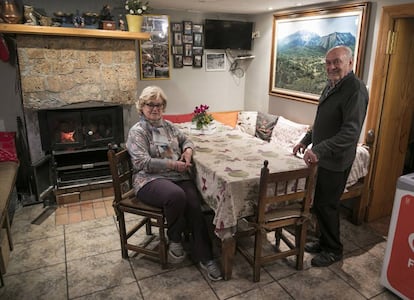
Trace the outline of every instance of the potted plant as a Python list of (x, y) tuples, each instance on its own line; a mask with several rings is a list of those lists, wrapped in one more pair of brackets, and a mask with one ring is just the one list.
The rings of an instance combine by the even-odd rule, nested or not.
[(193, 113), (192, 123), (191, 130), (195, 133), (200, 133), (207, 134), (212, 133), (215, 131), (216, 127), (214, 123), (214, 119), (211, 114), (208, 113), (209, 106), (201, 104), (200, 106), (196, 106)]
[(126, 17), (127, 22), (128, 26), (128, 30), (131, 32), (139, 32), (141, 31), (141, 27), (143, 20), (143, 15), (148, 13), (150, 8), (149, 7), (149, 2), (140, 1), (136, 0), (127, 0), (125, 3), (125, 8), (127, 12)]

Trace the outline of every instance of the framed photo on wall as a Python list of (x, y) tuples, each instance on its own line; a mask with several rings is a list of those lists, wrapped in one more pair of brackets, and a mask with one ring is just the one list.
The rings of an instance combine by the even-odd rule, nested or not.
[(172, 32), (182, 32), (182, 27), (183, 29), (182, 25), (183, 27), (182, 23), (176, 22), (172, 23), (171, 24), (171, 28)]
[(173, 44), (177, 46), (178, 46), (183, 44), (182, 37), (182, 33), (180, 32), (173, 32)]
[(324, 61), (326, 52), (331, 48), (338, 45), (345, 45), (350, 47), (354, 55), (354, 71), (357, 76), (361, 76), (365, 49), (365, 42), (367, 34), (369, 2), (364, 2), (332, 7), (293, 12), (286, 14), (274, 14), (273, 19), (273, 39), (271, 65), (271, 69), (269, 81), (269, 95), (307, 102), (316, 103), (326, 83), (326, 74)]
[(174, 63), (174, 68), (183, 68), (183, 55), (173, 55)]
[(149, 32), (151, 37), (150, 40), (140, 41), (140, 68), (141, 80), (168, 79), (170, 78), (170, 71), (169, 52), (170, 48), (169, 43), (169, 17), (165, 15), (144, 15), (144, 19), (142, 27), (142, 32)]
[(193, 31), (192, 33), (192, 22), (190, 21), (183, 21), (183, 34), (190, 35), (192, 35)]
[(206, 68), (206, 71), (225, 71), (226, 69), (226, 60), (225, 53), (206, 53), (206, 60), (205, 64)]
[[(182, 58), (178, 57), (174, 57), (173, 67), (181, 68), (183, 66), (191, 66), (195, 68), (201, 68), (203, 65), (203, 34), (204, 28), (203, 24), (193, 24), (192, 21), (183, 21), (181, 22), (171, 22), (171, 28), (172, 42), (173, 46), (171, 48), (172, 55), (181, 55)], [(181, 62), (176, 62), (175, 59), (183, 61)]]
[(197, 47), (193, 46), (192, 48), (193, 52), (193, 55), (203, 55), (203, 47)]
[(194, 43), (193, 42), (193, 37), (192, 35), (184, 34), (182, 37), (183, 43), (190, 44)]
[(183, 46), (172, 46), (172, 52), (173, 56), (174, 54), (181, 55), (183, 54)]
[(203, 43), (203, 34), (199, 33), (194, 33), (193, 36), (193, 42), (194, 46), (198, 47), (202, 47)]
[(201, 68), (202, 66), (202, 55), (194, 55), (193, 58), (193, 67), (197, 68)]
[(192, 44), (184, 44), (184, 55), (187, 56), (192, 56), (193, 54), (193, 48)]
[(203, 24), (193, 24), (193, 33), (203, 33)]
[(191, 56), (184, 56), (183, 59), (183, 65), (186, 66), (192, 66), (193, 64), (193, 57)]

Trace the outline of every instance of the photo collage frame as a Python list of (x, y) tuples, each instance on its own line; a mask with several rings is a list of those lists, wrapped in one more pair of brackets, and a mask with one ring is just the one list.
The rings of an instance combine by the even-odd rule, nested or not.
[(195, 68), (202, 68), (203, 64), (203, 55), (204, 47), (203, 49), (204, 31), (203, 24), (197, 24), (190, 21), (185, 21), (181, 22), (172, 22), (171, 24), (172, 46), (171, 51), (173, 58), (173, 68), (182, 68), (185, 66), (191, 66)]
[(169, 51), (170, 47), (169, 40), (169, 16), (165, 15), (144, 15), (144, 20), (142, 26), (142, 32), (149, 32), (151, 38), (148, 40), (144, 40), (140, 41), (140, 68), (141, 80), (151, 80), (170, 79), (170, 62)]

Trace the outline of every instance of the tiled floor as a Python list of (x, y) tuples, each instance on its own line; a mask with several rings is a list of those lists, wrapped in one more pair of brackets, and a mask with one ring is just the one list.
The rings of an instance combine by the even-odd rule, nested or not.
[(67, 204), (57, 207), (55, 213), (55, 225), (65, 225), (77, 223), (83, 221), (87, 221), (101, 218), (114, 215), (114, 211), (112, 205), (113, 197), (106, 197), (108, 198), (87, 201), (83, 201), (76, 203), (71, 204)]
[(310, 267), (311, 255), (305, 254), (305, 268), (302, 272), (294, 269), (292, 259), (281, 261), (262, 269), (260, 283), (252, 283), (252, 270), (240, 254), (236, 255), (232, 279), (228, 281), (210, 282), (199, 268), (188, 260), (179, 265), (174, 265), (163, 271), (157, 263), (138, 256), (124, 261), (121, 257), (117, 227), (113, 216), (106, 217), (65, 225), (56, 225), (54, 213), (38, 225), (32, 223), (44, 210), (41, 204), (19, 208), (15, 214), (12, 227), (14, 246), (4, 279), (6, 285), (0, 289), (0, 299), (164, 299), (324, 299), (380, 299), (399, 299), (381, 286), (379, 280), (386, 243), (386, 225), (378, 224), (355, 226), (344, 219), (341, 223), (342, 233), (346, 254), (344, 260), (327, 268), (318, 268)]

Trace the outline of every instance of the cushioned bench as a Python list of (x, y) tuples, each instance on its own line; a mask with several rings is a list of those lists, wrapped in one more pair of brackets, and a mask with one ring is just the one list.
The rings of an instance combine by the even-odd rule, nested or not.
[[(13, 246), (11, 234), (9, 218), (8, 209), (11, 195), (13, 191), (19, 167), (19, 163), (14, 161), (6, 161), (4, 162), (0, 162), (0, 226), (1, 224), (0, 233), (0, 273), (1, 285), (3, 285), (2, 274), (6, 272), (5, 268), (6, 266), (6, 262), (5, 260), (9, 258), (3, 255), (8, 253), (13, 250)], [(7, 236), (7, 242), (3, 240), (6, 238), (1, 236), (4, 231)], [(10, 249), (1, 249), (6, 245)]]

